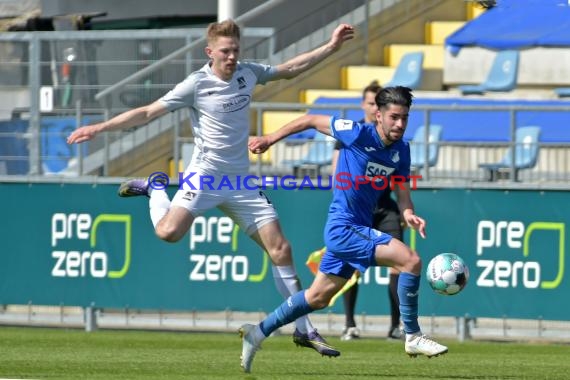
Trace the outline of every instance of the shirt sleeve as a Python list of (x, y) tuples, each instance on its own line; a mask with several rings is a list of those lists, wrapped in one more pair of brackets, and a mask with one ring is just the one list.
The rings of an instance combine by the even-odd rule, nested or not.
[(196, 73), (188, 77), (182, 82), (175, 86), (175, 88), (170, 91), (161, 98), (159, 99), (167, 108), (171, 112), (184, 107), (188, 107), (194, 105), (195, 99), (197, 77)]
[(273, 80), (277, 73), (276, 67), (264, 64), (261, 64), (253, 62), (249, 62), (241, 63), (240, 61), (240, 65), (245, 68), (247, 68), (252, 71), (257, 78), (257, 83), (262, 85), (269, 81)]
[(333, 136), (336, 139), (340, 142), (345, 146), (351, 146), (356, 140), (360, 134), (362, 129), (361, 125), (351, 120), (332, 117), (331, 120), (330, 125)]

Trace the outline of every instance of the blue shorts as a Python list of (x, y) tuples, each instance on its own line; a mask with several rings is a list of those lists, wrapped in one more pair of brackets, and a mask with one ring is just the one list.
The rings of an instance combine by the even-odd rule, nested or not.
[(354, 225), (327, 225), (325, 228), (325, 244), (327, 249), (322, 258), (319, 268), (320, 271), (326, 274), (330, 274), (349, 279), (356, 269), (363, 273), (369, 266), (377, 266), (375, 258), (375, 254), (376, 246), (388, 244), (392, 240), (392, 236), (369, 227)]

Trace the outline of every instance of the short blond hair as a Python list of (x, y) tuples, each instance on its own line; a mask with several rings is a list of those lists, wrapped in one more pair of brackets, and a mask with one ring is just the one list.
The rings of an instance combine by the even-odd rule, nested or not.
[(216, 41), (218, 37), (232, 37), (240, 40), (240, 28), (233, 20), (229, 19), (221, 22), (215, 22), (208, 25), (207, 32), (207, 37), (208, 43), (212, 43)]

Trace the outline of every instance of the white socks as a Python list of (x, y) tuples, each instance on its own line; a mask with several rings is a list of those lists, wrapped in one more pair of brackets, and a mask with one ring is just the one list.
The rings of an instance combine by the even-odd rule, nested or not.
[(165, 190), (153, 189), (150, 193), (149, 207), (150, 209), (150, 215), (153, 225), (155, 228), (160, 220), (165, 216), (168, 211), (170, 207), (170, 200)]
[[(301, 286), (294, 267), (292, 266), (277, 266), (273, 265), (272, 268), (273, 275), (276, 286), (281, 295), (286, 299), (302, 290)], [(297, 329), (302, 333), (307, 333), (314, 330), (314, 329), (307, 315), (300, 317), (295, 321)]]

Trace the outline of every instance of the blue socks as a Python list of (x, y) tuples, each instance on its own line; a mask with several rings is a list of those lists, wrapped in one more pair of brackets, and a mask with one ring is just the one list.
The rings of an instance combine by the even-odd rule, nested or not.
[(259, 326), (264, 335), (267, 337), (274, 331), (280, 327), (296, 320), (296, 319), (313, 311), (313, 310), (307, 302), (305, 298), (305, 290), (303, 290), (293, 295), (286, 300), (261, 322)]
[[(400, 302), (400, 311), (402, 320), (404, 325), (404, 329), (407, 334), (419, 333), (420, 329), (418, 322), (418, 298), (420, 282), (420, 277), (410, 273), (402, 272), (399, 277), (398, 286), (398, 295)], [(259, 327), (266, 337), (276, 330), (280, 327), (292, 322), (298, 318), (313, 311), (305, 298), (305, 289), (290, 297), (278, 307), (260, 323)]]
[(420, 275), (417, 276), (411, 273), (401, 272), (399, 276), (397, 293), (399, 298), (401, 318), (404, 325), (404, 329), (407, 334), (419, 333), (420, 329), (418, 322), (418, 298), (420, 282)]

